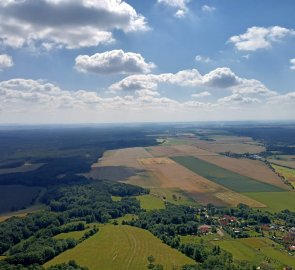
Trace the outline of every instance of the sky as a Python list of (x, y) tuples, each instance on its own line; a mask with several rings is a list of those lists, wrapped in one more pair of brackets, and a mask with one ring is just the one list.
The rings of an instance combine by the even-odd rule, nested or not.
[(53, 0), (0, 0), (0, 124), (104, 123), (196, 121), (279, 120), (295, 120), (295, 0), (239, 0)]

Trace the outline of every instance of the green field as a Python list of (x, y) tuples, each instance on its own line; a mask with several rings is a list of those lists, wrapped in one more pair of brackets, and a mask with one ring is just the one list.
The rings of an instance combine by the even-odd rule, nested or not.
[(110, 222), (111, 223), (113, 223), (115, 220), (118, 224), (122, 224), (123, 221), (130, 221), (138, 219), (138, 216), (134, 214), (127, 214), (123, 216), (115, 219), (111, 219)]
[(100, 227), (100, 231), (71, 250), (66, 251), (45, 264), (46, 267), (52, 265), (69, 261), (74, 259), (80, 266), (87, 266), (91, 270), (133, 270), (146, 269), (147, 265), (147, 256), (151, 255), (155, 257), (156, 263), (162, 264), (165, 269), (171, 269), (175, 266), (180, 266), (186, 264), (194, 264), (194, 261), (184, 255), (176, 250), (164, 244), (149, 232), (135, 227), (127, 226), (120, 226), (106, 225)]
[(119, 196), (111, 196), (112, 200), (116, 202), (119, 201), (121, 201), (122, 198)]
[(254, 199), (268, 206), (267, 208), (262, 209), (267, 210), (272, 212), (276, 212), (288, 209), (291, 211), (295, 211), (295, 192), (255, 192), (251, 193), (245, 193), (243, 194)]
[(276, 267), (276, 269), (283, 269), (283, 266), (290, 266), (295, 267), (295, 258), (289, 255), (285, 252), (280, 250), (281, 247), (277, 244), (269, 239), (265, 238), (245, 238), (243, 239), (227, 240), (218, 242), (218, 245), (223, 249), (233, 254), (234, 259), (238, 261), (248, 261), (253, 263), (258, 264), (262, 262), (267, 258), (270, 260), (272, 265)]
[(267, 238), (262, 238), (254, 237), (239, 239), (233, 239), (225, 233), (225, 234), (222, 238), (217, 234), (208, 234), (200, 237), (198, 236), (181, 236), (181, 243), (185, 243), (200, 244), (202, 238), (204, 245), (218, 245), (223, 249), (229, 252), (233, 255), (235, 261), (247, 261), (257, 265), (264, 261), (265, 258), (271, 258), (271, 264), (277, 268), (275, 269), (283, 269), (283, 265), (295, 266), (295, 258), (289, 255), (286, 251), (281, 251), (282, 247), (271, 240)]
[(32, 187), (17, 185), (13, 185), (11, 186), (0, 186), (0, 213), (15, 211), (26, 208), (28, 206), (37, 198), (39, 193), (40, 193), (41, 189), (40, 187)]
[(181, 165), (187, 168), (201, 176), (216, 183), (226, 187), (234, 191), (239, 192), (275, 192), (282, 191), (282, 189), (272, 185), (258, 181), (253, 179), (223, 168), (208, 162), (199, 159), (195, 157), (189, 156), (179, 156), (177, 157), (173, 157), (172, 159)]
[(225, 240), (230, 239), (231, 239), (229, 235), (226, 234), (222, 237), (216, 233), (211, 233), (213, 234), (208, 234), (200, 236), (192, 235), (180, 236), (181, 242), (182, 243), (187, 244), (191, 243), (192, 244), (200, 244), (202, 239), (204, 244), (209, 244), (218, 245), (221, 239)]
[(76, 231), (65, 233), (61, 233), (53, 237), (55, 239), (63, 239), (72, 238), (78, 240), (83, 237), (84, 234), (88, 231), (90, 230), (88, 229), (81, 231)]
[(168, 202), (171, 203), (178, 205), (197, 206), (199, 206), (200, 205), (187, 194), (183, 191), (179, 189), (173, 188), (174, 189), (164, 188), (151, 188), (150, 190), (151, 194), (154, 194), (163, 198)]
[(276, 170), (275, 171), (278, 173), (283, 176), (288, 180), (292, 182), (295, 182), (295, 169), (288, 168), (286, 167), (280, 166), (273, 164), (272, 163), (272, 167)]
[(165, 205), (162, 199), (161, 198), (151, 194), (147, 194), (147, 195), (136, 196), (136, 197), (140, 202), (141, 208), (146, 210), (163, 209), (165, 208)]

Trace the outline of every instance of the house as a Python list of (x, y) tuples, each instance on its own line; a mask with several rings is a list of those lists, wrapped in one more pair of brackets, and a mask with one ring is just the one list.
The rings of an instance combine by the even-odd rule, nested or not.
[(211, 230), (211, 226), (209, 225), (202, 225), (198, 227), (198, 232), (202, 234), (206, 234), (210, 232)]
[(230, 224), (231, 223), (236, 223), (238, 222), (237, 218), (232, 216), (226, 215), (224, 215), (224, 216), (220, 218), (219, 222), (221, 226), (226, 226)]

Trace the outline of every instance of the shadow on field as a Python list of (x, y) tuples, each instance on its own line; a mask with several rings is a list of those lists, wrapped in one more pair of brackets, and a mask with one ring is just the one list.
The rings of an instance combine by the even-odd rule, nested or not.
[(134, 168), (122, 166), (106, 166), (102, 167), (92, 168), (91, 172), (87, 174), (87, 177), (100, 180), (122, 181), (126, 180), (131, 177), (136, 175), (142, 172), (144, 172), (144, 170), (139, 170)]

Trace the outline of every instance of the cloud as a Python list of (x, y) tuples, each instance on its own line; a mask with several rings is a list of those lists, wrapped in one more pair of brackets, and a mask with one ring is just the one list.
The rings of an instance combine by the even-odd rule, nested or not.
[(49, 114), (52, 112), (57, 112), (61, 110), (103, 110), (125, 108), (133, 110), (141, 110), (145, 107), (160, 108), (164, 106), (165, 108), (169, 107), (178, 106), (178, 102), (166, 97), (159, 97), (159, 93), (146, 90), (137, 91), (134, 96), (117, 96), (109, 98), (99, 96), (97, 92), (82, 90), (72, 91), (64, 90), (54, 84), (41, 80), (31, 80), (19, 78), (0, 82), (0, 106), (6, 113), (13, 112), (17, 110), (33, 112), (38, 111), (45, 111)]
[(158, 92), (149, 90), (147, 89), (143, 89), (145, 90), (139, 90), (135, 91), (135, 93), (136, 95), (141, 97), (148, 96), (160, 96), (160, 94)]
[[(42, 80), (32, 80), (19, 78), (0, 82), (0, 123), (44, 123), (95, 122), (142, 121), (173, 121), (219, 120), (226, 120), (257, 119), (265, 116), (269, 119), (281, 119), (295, 115), (294, 107), (295, 101), (295, 92), (291, 92), (283, 95), (269, 96), (244, 93), (232, 93), (221, 98), (212, 95), (211, 102), (202, 102), (195, 100), (180, 101), (160, 95), (158, 91), (146, 89), (137, 90), (132, 93), (127, 95), (123, 92), (119, 95), (108, 97), (102, 97), (97, 92), (84, 90), (71, 91), (62, 89), (58, 86), (49, 82)], [(274, 104), (276, 105), (276, 111), (273, 110)], [(208, 95), (200, 93), (202, 96)]]
[(265, 96), (273, 96), (277, 95), (277, 92), (269, 89), (261, 82), (257, 80), (253, 79), (240, 79), (240, 83), (233, 88), (232, 87), (232, 92), (235, 94), (251, 95), (252, 94), (260, 95)]
[(240, 35), (232, 36), (229, 40), (230, 43), (233, 43), (237, 50), (246, 51), (255, 51), (259, 49), (267, 49), (271, 48), (273, 43), (281, 41), (285, 37), (291, 35), (295, 35), (295, 31), (293, 29), (289, 29), (278, 26), (274, 26), (266, 28), (264, 27), (256, 27), (256, 26), (247, 29), (246, 33)]
[(289, 104), (294, 105), (295, 103), (295, 92), (291, 92), (283, 95), (278, 95), (271, 97), (268, 99), (268, 103), (274, 105), (272, 104), (283, 105)]
[(262, 102), (259, 99), (250, 97), (246, 97), (240, 94), (232, 94), (232, 95), (218, 99), (218, 103), (223, 104), (254, 104)]
[(215, 11), (217, 9), (213, 6), (203, 5), (202, 7), (202, 11), (205, 12), (206, 12), (210, 13)]
[(142, 15), (138, 14), (132, 6), (121, 0), (41, 0), (37, 1), (33, 0), (10, 0), (8, 1), (0, 1), (0, 18), (1, 22), (0, 29), (0, 44), (15, 48), (40, 46), (48, 49), (64, 47), (68, 49), (74, 49), (84, 47), (96, 46), (102, 44), (107, 44), (113, 41), (112, 31), (117, 29), (125, 32), (138, 31), (144, 31), (148, 30), (146, 19)]
[(198, 62), (208, 63), (212, 62), (212, 61), (209, 57), (198, 55), (195, 57), (195, 60)]
[(201, 98), (211, 96), (211, 93), (207, 91), (203, 91), (203, 92), (197, 94), (193, 94), (192, 97), (195, 98)]
[(218, 68), (204, 75), (202, 79), (203, 84), (204, 84), (211, 87), (222, 88), (226, 88), (234, 86), (240, 84), (240, 78), (234, 74), (231, 70), (231, 69), (225, 67), (223, 68)]
[(190, 87), (203, 86), (221, 88), (225, 88), (240, 84), (239, 83), (239, 78), (228, 68), (218, 68), (202, 76), (197, 69), (183, 70), (178, 72), (174, 74), (170, 73), (165, 73), (157, 75), (152, 74), (144, 75), (133, 75), (129, 76), (118, 82), (110, 86), (110, 90), (113, 91), (130, 90), (149, 89), (156, 90), (159, 83), (163, 83), (181, 86), (186, 86)]
[(6, 54), (0, 54), (0, 71), (2, 71), (4, 69), (12, 67), (14, 64), (11, 56), (10, 56)]
[(291, 70), (295, 70), (295, 57), (294, 59), (290, 59), (290, 68)]
[(165, 5), (169, 7), (176, 8), (177, 10), (174, 16), (178, 18), (184, 18), (187, 13), (189, 9), (188, 10), (187, 4), (191, 1), (189, 0), (157, 0), (158, 3), (161, 4)]
[(126, 74), (145, 73), (149, 73), (155, 66), (155, 64), (151, 62), (147, 63), (143, 57), (139, 54), (131, 52), (125, 52), (122, 50), (114, 50), (101, 53), (97, 53), (91, 56), (85, 55), (80, 55), (76, 58), (75, 63), (75, 67), (78, 71), (83, 72), (90, 72), (98, 74)]

